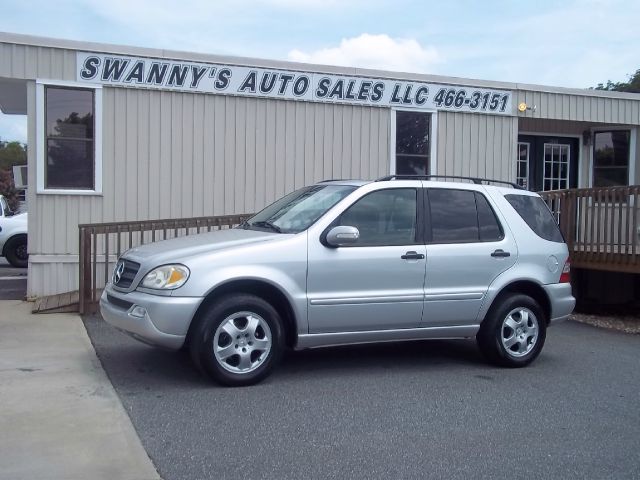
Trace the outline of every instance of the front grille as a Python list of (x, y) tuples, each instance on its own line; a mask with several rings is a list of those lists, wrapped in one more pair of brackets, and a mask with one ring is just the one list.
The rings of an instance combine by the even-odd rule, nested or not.
[(108, 302), (122, 309), (127, 310), (133, 305), (133, 303), (120, 299), (109, 294), (107, 294), (107, 298)]
[[(140, 263), (133, 262), (125, 259), (121, 259), (117, 264), (114, 272), (113, 281), (114, 285), (120, 288), (129, 288), (131, 285), (140, 267)], [(119, 268), (120, 268), (121, 262), (124, 263), (124, 267), (118, 281), (116, 281), (116, 274)]]

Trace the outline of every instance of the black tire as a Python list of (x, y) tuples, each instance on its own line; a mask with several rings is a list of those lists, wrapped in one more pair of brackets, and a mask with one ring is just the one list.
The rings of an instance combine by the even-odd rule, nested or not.
[[(197, 319), (189, 341), (189, 347), (192, 359), (197, 368), (208, 377), (223, 385), (230, 386), (243, 386), (255, 384), (267, 377), (280, 360), (284, 349), (284, 335), (281, 318), (273, 306), (260, 297), (248, 294), (233, 294), (222, 297), (213, 304)], [(227, 362), (221, 362), (214, 353), (215, 343), (221, 348), (235, 348), (236, 354), (229, 357)], [(231, 321), (243, 338), (238, 341), (222, 330), (223, 321), (227, 326)], [(229, 371), (241, 368), (240, 362), (248, 355), (243, 352), (246, 346), (253, 370), (242, 372)], [(252, 334), (247, 317), (240, 314), (250, 312), (259, 324)], [(253, 342), (264, 342), (270, 337), (271, 344), (268, 351), (253, 346)], [(247, 322), (246, 327), (242, 329), (243, 317)], [(228, 320), (236, 315), (240, 315), (235, 320)], [(232, 343), (224, 346), (230, 338)]]
[[(546, 334), (547, 320), (541, 308), (533, 298), (522, 294), (508, 294), (496, 300), (481, 325), (476, 338), (480, 350), (489, 361), (499, 366), (515, 368), (523, 367), (531, 363), (540, 353), (544, 345)], [(534, 322), (537, 327), (537, 332), (534, 342), (533, 328)], [(512, 341), (516, 343), (507, 348)], [(518, 328), (512, 328), (508, 325), (514, 325)], [(509, 315), (512, 319), (507, 322)]]
[(8, 262), (15, 268), (24, 268), (28, 267), (27, 239), (27, 235), (16, 235), (7, 241), (4, 248), (4, 255)]

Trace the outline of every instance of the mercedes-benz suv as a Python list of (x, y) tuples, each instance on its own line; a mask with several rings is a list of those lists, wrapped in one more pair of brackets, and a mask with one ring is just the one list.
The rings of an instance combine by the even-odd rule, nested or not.
[(258, 382), (271, 372), (286, 347), (297, 349), (375, 342), (452, 338), (475, 338), (483, 354), (492, 362), (506, 367), (525, 367), (541, 353), (549, 324), (567, 318), (575, 304), (569, 281), (569, 252), (554, 217), (540, 196), (504, 182), (446, 177), (448, 181), (435, 181), (432, 176), (414, 177), (389, 176), (375, 181), (325, 181), (290, 193), (235, 228), (166, 240), (130, 249), (117, 262), (111, 283), (107, 285), (99, 303), (104, 320), (142, 341), (170, 349), (188, 348), (196, 366), (210, 378), (227, 385), (245, 385)]

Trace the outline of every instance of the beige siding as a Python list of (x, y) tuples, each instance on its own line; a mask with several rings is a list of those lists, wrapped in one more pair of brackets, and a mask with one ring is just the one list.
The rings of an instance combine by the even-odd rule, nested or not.
[(474, 176), (510, 181), (515, 181), (514, 165), (515, 160), (515, 149), (518, 127), (517, 118), (492, 115), (484, 115), (465, 113), (439, 112), (437, 116), (437, 173), (441, 175)]
[[(29, 189), (30, 225), (29, 249), (34, 258), (29, 267), (29, 294), (42, 295), (77, 289), (77, 224), (86, 223), (253, 212), (293, 189), (326, 178), (375, 178), (389, 172), (390, 109), (171, 92), (167, 91), (104, 87), (103, 100), (103, 196), (36, 195), (35, 188)], [(558, 93), (523, 85), (490, 85), (499, 88), (514, 89), (514, 106), (523, 101), (537, 108), (514, 117), (450, 112), (437, 113), (436, 159), (437, 173), (514, 180), (515, 149), (518, 131), (578, 134), (593, 124), (607, 125), (614, 124), (640, 125), (640, 101), (634, 97), (580, 95), (578, 91)], [(28, 79), (29, 184), (36, 186), (35, 125), (35, 79), (75, 80), (76, 50), (86, 45), (61, 41), (55, 44), (61, 48), (15, 43), (0, 43), (0, 77)], [(133, 48), (124, 53), (179, 58), (179, 54)], [(459, 82), (455, 79), (410, 76), (423, 81)], [(247, 62), (230, 59), (201, 57), (203, 61)], [(346, 69), (321, 67), (339, 73), (359, 73)], [(583, 147), (583, 163), (589, 158), (588, 147)], [(584, 180), (588, 177), (588, 168), (583, 168)], [(636, 175), (640, 180), (640, 168), (636, 168)], [(480, 85), (488, 82), (467, 82)], [(640, 161), (640, 149), (635, 150)]]
[[(105, 88), (103, 94), (103, 196), (35, 195), (32, 189), (30, 200), (30, 252), (35, 255), (58, 254), (76, 255), (78, 251), (77, 224), (254, 212), (295, 188), (327, 178), (375, 178), (388, 172), (389, 111), (385, 109), (208, 95), (144, 90)], [(32, 263), (29, 292), (38, 295), (67, 291), (77, 288), (77, 262), (51, 265)], [(30, 158), (31, 165), (35, 166), (35, 158)]]
[(585, 95), (526, 90), (516, 90), (514, 100), (514, 105), (524, 102), (531, 107), (535, 106), (535, 110), (529, 110), (523, 113), (518, 113), (519, 118), (536, 119), (548, 119), (610, 124), (617, 124), (640, 125), (640, 101), (636, 98), (613, 98)]
[(76, 63), (76, 52), (72, 50), (57, 49), (45, 47), (0, 43), (0, 77), (23, 79), (34, 79), (38, 78), (74, 81), (76, 77), (75, 67)]

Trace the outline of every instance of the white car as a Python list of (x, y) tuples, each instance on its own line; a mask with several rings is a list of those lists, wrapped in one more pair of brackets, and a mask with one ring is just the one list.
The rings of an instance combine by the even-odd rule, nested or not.
[(7, 200), (0, 194), (0, 255), (5, 257), (12, 266), (19, 268), (26, 268), (28, 264), (27, 235), (27, 227), (28, 213), (14, 214), (9, 207)]

